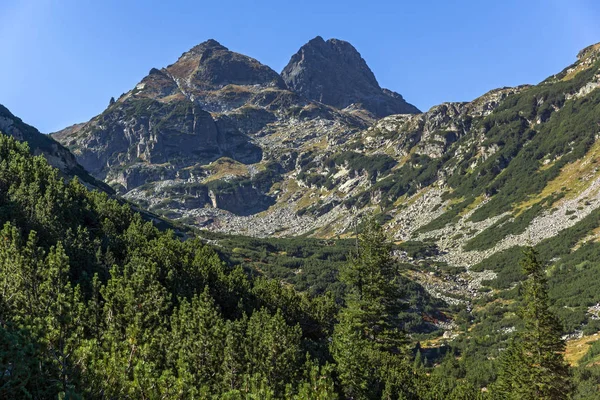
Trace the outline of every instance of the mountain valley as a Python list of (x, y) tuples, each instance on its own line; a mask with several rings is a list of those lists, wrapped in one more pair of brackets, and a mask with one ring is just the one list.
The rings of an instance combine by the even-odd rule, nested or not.
[[(341, 377), (327, 369), (342, 350), (332, 345), (350, 311), (369, 313), (371, 306), (352, 296), (363, 286), (359, 265), (394, 265), (400, 305), (388, 303), (386, 280), (371, 273), (375, 305), (394, 309), (396, 321), (415, 345), (410, 350), (414, 376), (430, 375), (444, 383), (444, 371), (461, 371), (455, 382), (469, 382), (426, 397), (422, 395), (425, 386), (405, 389), (417, 398), (476, 398), (502, 379), (497, 365), (515, 332), (525, 329), (520, 307), (532, 276), (547, 280), (550, 309), (559, 320), (569, 363), (586, 367), (599, 363), (600, 306), (600, 46), (599, 42), (580, 51), (574, 64), (538, 83), (494, 89), (471, 101), (442, 103), (422, 112), (397, 93), (381, 87), (359, 51), (346, 41), (317, 37), (302, 46), (280, 73), (252, 58), (232, 51), (212, 38), (194, 47), (166, 68), (154, 68), (131, 90), (109, 101), (107, 109), (90, 120), (45, 136), (0, 106), (0, 132), (28, 145), (32, 155), (43, 155), (49, 165), (30, 157), (24, 147), (0, 135), (0, 152), (6, 156), (0, 164), (0, 215), (5, 223), (0, 260), (26, 270), (37, 262), (52, 271), (63, 251), (65, 260), (83, 260), (84, 270), (71, 267), (68, 297), (105, 316), (101, 323), (109, 337), (93, 331), (96, 315), (84, 314), (85, 333), (77, 337), (79, 363), (97, 356), (109, 367), (88, 379), (91, 397), (102, 397), (107, 376), (120, 382), (111, 396), (133, 397), (160, 372), (167, 388), (162, 396), (201, 397), (207, 393), (261, 392), (266, 384), (280, 397), (309, 398), (317, 372), (323, 376), (323, 390), (340, 391)], [(230, 371), (214, 373), (200, 390), (194, 362), (217, 368), (218, 357), (194, 360), (182, 346), (196, 331), (204, 333), (186, 345), (193, 347), (207, 336), (231, 364), (243, 352), (244, 380), (227, 387)], [(251, 365), (263, 355), (252, 346), (264, 339), (260, 330), (268, 325), (268, 336), (281, 333), (295, 353), (273, 370), (266, 361), (255, 371)], [(117, 379), (117, 366), (125, 364), (140, 363)], [(371, 338), (389, 332), (376, 321)], [(145, 333), (154, 329), (162, 339), (159, 345)], [(15, 311), (21, 306), (8, 300), (0, 306)], [(129, 325), (113, 318), (113, 313), (136, 322)], [(140, 309), (147, 307), (161, 316), (147, 317)], [(386, 370), (385, 358), (375, 359), (379, 369)], [(186, 327), (187, 317), (205, 321)], [(236, 349), (245, 334), (253, 340)], [(18, 289), (26, 294), (29, 287), (19, 280)], [(386, 375), (386, 385), (398, 378)], [(380, 273), (390, 279), (392, 269)], [(335, 398), (329, 391), (320, 398)], [(294, 376), (294, 386), (284, 386)]]

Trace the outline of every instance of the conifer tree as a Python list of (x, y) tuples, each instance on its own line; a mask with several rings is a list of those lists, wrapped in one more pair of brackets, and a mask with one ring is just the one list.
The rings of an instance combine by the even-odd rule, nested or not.
[(502, 357), (498, 381), (494, 391), (496, 398), (509, 399), (569, 399), (572, 388), (569, 368), (563, 357), (565, 342), (561, 338), (561, 327), (558, 320), (549, 309), (547, 284), (544, 270), (535, 251), (530, 248), (525, 252), (525, 256), (521, 264), (527, 277), (523, 285), (523, 305), (519, 313), (524, 323), (524, 329), (517, 333)]
[(278, 393), (282, 393), (286, 383), (295, 381), (300, 367), (299, 360), (300, 356), (301, 330), (299, 325), (289, 326), (280, 311), (272, 315), (265, 309), (254, 312), (249, 319), (246, 334), (246, 352), (247, 362), (251, 367), (250, 372), (253, 376), (257, 374), (266, 379), (266, 384)]
[(83, 333), (82, 329), (81, 308), (83, 304), (80, 291), (78, 286), (74, 288), (69, 281), (69, 261), (60, 242), (51, 249), (41, 270), (42, 281), (40, 285), (39, 312), (33, 320), (35, 328), (40, 329), (39, 336), (42, 343), (46, 346), (48, 357), (53, 363), (58, 373), (59, 383), (61, 392), (68, 397), (74, 395), (77, 374), (72, 355), (78, 346)]
[(396, 263), (391, 255), (391, 246), (382, 229), (373, 218), (364, 223), (364, 229), (359, 238), (358, 254), (341, 274), (341, 278), (348, 287), (348, 294), (346, 298), (346, 307), (340, 311), (338, 323), (334, 329), (331, 351), (337, 366), (338, 375), (345, 393), (349, 397), (358, 399), (379, 398), (384, 394), (390, 398), (398, 398), (400, 392), (410, 392), (410, 375), (411, 371), (406, 350), (406, 340), (397, 314), (404, 307), (401, 302)]

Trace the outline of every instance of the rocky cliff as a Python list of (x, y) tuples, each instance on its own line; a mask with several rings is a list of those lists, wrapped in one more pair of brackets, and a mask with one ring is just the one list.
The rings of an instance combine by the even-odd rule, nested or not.
[(341, 109), (351, 106), (364, 109), (371, 113), (378, 118), (393, 114), (414, 114), (420, 112), (416, 107), (406, 102), (400, 94), (381, 88), (376, 80), (375, 76), (357, 50), (348, 42), (335, 39), (324, 40), (318, 36), (302, 46), (297, 53), (292, 56), (288, 64), (281, 73), (282, 77), (290, 88), (309, 99), (323, 103)]

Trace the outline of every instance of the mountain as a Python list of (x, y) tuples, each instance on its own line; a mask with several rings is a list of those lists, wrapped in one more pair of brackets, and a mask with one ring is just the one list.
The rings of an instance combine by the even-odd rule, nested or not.
[[(188, 224), (225, 232), (259, 236), (312, 234), (323, 238), (350, 235), (356, 215), (376, 211), (396, 240), (434, 242), (441, 252), (435, 259), (460, 267), (476, 265), (495, 254), (527, 241), (535, 245), (576, 225), (596, 209), (594, 168), (597, 127), (598, 45), (583, 50), (574, 64), (539, 84), (494, 90), (468, 103), (443, 103), (424, 113), (391, 115), (371, 123), (353, 113), (309, 100), (289, 88), (275, 72), (251, 58), (230, 51), (214, 41), (208, 41), (183, 54), (175, 64), (152, 72), (100, 115), (82, 126), (53, 136), (73, 151), (79, 162), (91, 172), (120, 190), (130, 201)], [(325, 42), (316, 38), (298, 54), (323, 46), (345, 48), (350, 45), (335, 40)]]
[[(170, 203), (172, 208), (196, 209), (207, 204), (239, 214), (252, 214), (268, 208), (274, 201), (266, 193), (280, 174), (293, 168), (297, 155), (295, 148), (301, 144), (320, 143), (325, 139), (325, 134), (346, 137), (367, 127), (365, 119), (307, 99), (288, 88), (278, 73), (254, 59), (231, 51), (214, 40), (209, 40), (184, 53), (175, 63), (159, 70), (155, 68), (130, 91), (122, 95), (101, 114), (90, 121), (53, 134), (54, 138), (69, 148), (85, 168), (98, 178), (107, 182), (126, 197), (148, 206)], [(141, 198), (140, 191), (158, 193), (148, 203)], [(233, 180), (246, 182), (242, 185), (228, 185)]]
[[(497, 370), (503, 371), (506, 365), (497, 359), (507, 353), (500, 335), (516, 330), (532, 335), (540, 331), (532, 323), (537, 320), (545, 324), (544, 339), (556, 342), (555, 350), (542, 353), (560, 362), (564, 376), (560, 398), (568, 398), (572, 382), (592, 400), (597, 395), (597, 334), (577, 343), (579, 353), (586, 353), (579, 368), (568, 368), (561, 354), (565, 346), (553, 324), (553, 313), (542, 307), (543, 318), (534, 313), (525, 314), (525, 325), (515, 318), (514, 307), (505, 298), (492, 301), (510, 320), (499, 325), (488, 326), (497, 313), (475, 320), (471, 327), (469, 310), (463, 307), (447, 308), (441, 301), (433, 301), (421, 286), (406, 278), (414, 270), (396, 262), (379, 224), (372, 220), (356, 241), (318, 241), (311, 239), (264, 241), (227, 236), (226, 241), (234, 243), (231, 255), (246, 258), (247, 251), (260, 259), (261, 270), (255, 271), (223, 262), (216, 251), (197, 239), (179, 240), (171, 231), (161, 232), (132, 210), (101, 192), (85, 190), (81, 184), (66, 184), (42, 157), (34, 159), (26, 146), (0, 134), (0, 225), (0, 281), (5, 295), (0, 296), (0, 367), (7, 372), (0, 376), (2, 398), (27, 398), (82, 397), (94, 399), (130, 397), (193, 398), (223, 398), (322, 399), (345, 398), (357, 392), (357, 386), (345, 376), (358, 376), (361, 398), (468, 399), (483, 398), (490, 389), (496, 398), (505, 398), (512, 388), (493, 386)], [(286, 282), (255, 275), (279, 269), (294, 275), (306, 274), (299, 266), (316, 266), (327, 273), (316, 278), (325, 282), (339, 279), (333, 264), (343, 261), (347, 268), (336, 288), (347, 294), (340, 304), (330, 295), (299, 293)], [(440, 336), (440, 330), (422, 330), (434, 323), (447, 327), (456, 326), (442, 313), (431, 315), (438, 305), (455, 314), (463, 332)], [(527, 285), (530, 308), (546, 305), (546, 288), (542, 272), (537, 285)], [(530, 348), (544, 350), (549, 346), (531, 340)], [(537, 367), (521, 362), (527, 372)], [(557, 370), (544, 370), (541, 380)], [(356, 245), (359, 255), (349, 260)], [(533, 260), (539, 273), (542, 266)], [(465, 349), (464, 342), (476, 345)], [(420, 271), (432, 266), (421, 264)], [(490, 341), (498, 347), (489, 350)]]
[(70, 151), (48, 135), (42, 134), (35, 128), (25, 123), (19, 118), (13, 115), (7, 108), (0, 104), (0, 132), (13, 137), (21, 142), (27, 142), (33, 155), (43, 155), (53, 167), (57, 168), (65, 177), (72, 178), (76, 176), (87, 186), (91, 188), (95, 188), (112, 193), (112, 189), (102, 182), (94, 178), (78, 163), (76, 159)]
[(352, 106), (365, 109), (378, 118), (394, 114), (413, 114), (421, 112), (414, 106), (406, 102), (400, 94), (391, 91), (380, 87), (373, 73), (358, 51), (348, 42), (335, 39), (324, 41), (322, 37), (318, 36), (302, 46), (297, 53), (293, 55), (281, 74), (284, 80), (290, 88), (309, 99), (333, 106), (340, 109)]
[[(52, 136), (73, 151), (79, 162), (91, 173), (119, 190), (126, 198), (152, 210), (193, 225), (254, 236), (311, 234), (324, 237), (348, 234), (356, 214), (377, 208), (385, 218), (387, 228), (400, 240), (429, 240), (450, 230), (461, 239), (438, 241), (448, 260), (459, 265), (476, 263), (528, 235), (538, 242), (577, 222), (574, 218), (559, 218), (560, 223), (549, 231), (541, 218), (542, 199), (547, 209), (554, 201), (538, 198), (566, 165), (584, 158), (595, 140), (593, 129), (585, 125), (568, 132), (555, 121), (572, 120), (573, 107), (578, 107), (578, 115), (593, 115), (593, 100), (597, 83), (597, 45), (582, 51), (576, 63), (540, 84), (494, 90), (468, 103), (443, 103), (424, 113), (391, 115), (376, 121), (358, 118), (357, 113), (312, 101), (285, 86), (290, 74), (281, 76), (252, 58), (231, 51), (211, 39), (183, 54), (176, 63), (160, 70), (154, 68), (141, 82), (89, 122), (57, 133)], [(296, 59), (319, 49), (344, 49), (366, 82), (377, 83), (359, 54), (347, 42), (315, 38), (293, 57), (291, 65), (304, 64)], [(490, 239), (483, 250), (477, 250), (475, 245), (492, 231), (501, 236)], [(495, 228), (474, 239), (492, 225), (518, 219), (499, 230)]]

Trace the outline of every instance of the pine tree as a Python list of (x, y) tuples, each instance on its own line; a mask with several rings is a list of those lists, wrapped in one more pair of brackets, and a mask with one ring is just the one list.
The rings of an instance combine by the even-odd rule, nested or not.
[(391, 246), (379, 224), (373, 218), (364, 223), (365, 227), (359, 238), (358, 254), (345, 270), (341, 271), (341, 278), (347, 286), (346, 307), (340, 311), (338, 323), (335, 327), (331, 347), (331, 352), (337, 364), (337, 372), (346, 396), (358, 399), (379, 398), (383, 395), (390, 398), (395, 398), (411, 391), (410, 373), (412, 373), (406, 349), (406, 339), (397, 314), (404, 308), (401, 302), (397, 266), (391, 255)]
[(244, 339), (248, 322), (247, 316), (243, 314), (243, 317), (236, 321), (226, 321), (224, 340), (224, 352), (222, 356), (221, 370), (222, 380), (222, 391), (226, 393), (232, 391), (242, 388), (243, 379), (247, 366), (245, 358), (244, 343)]
[(300, 368), (300, 348), (302, 332), (299, 325), (289, 326), (279, 310), (272, 316), (265, 308), (254, 312), (248, 321), (246, 336), (245, 351), (252, 375), (258, 374), (266, 379), (266, 384), (277, 393), (282, 393), (287, 383), (295, 381)]
[(360, 325), (361, 335), (376, 344), (378, 348), (394, 352), (399, 351), (406, 342), (404, 333), (400, 330), (400, 320), (397, 314), (406, 307), (401, 301), (401, 293), (399, 285), (399, 274), (396, 263), (391, 254), (391, 245), (380, 225), (374, 219), (370, 219), (365, 222), (363, 231), (360, 235), (358, 253), (352, 261), (341, 273), (340, 279), (348, 286), (349, 293), (346, 299), (347, 306), (344, 312), (353, 314), (352, 318)]
[(524, 323), (524, 329), (517, 333), (502, 357), (498, 381), (494, 392), (496, 397), (506, 399), (566, 399), (570, 397), (572, 386), (569, 368), (563, 357), (565, 342), (561, 338), (561, 327), (559, 321), (549, 309), (547, 284), (543, 267), (539, 261), (536, 252), (531, 248), (526, 251), (522, 266), (527, 277), (523, 285), (523, 303), (520, 313)]
[(413, 370), (416, 372), (422, 370), (424, 367), (424, 363), (422, 354), (419, 348), (417, 350), (413, 364)]
[(57, 370), (61, 392), (68, 397), (74, 395), (78, 369), (73, 364), (73, 359), (72, 355), (78, 346), (83, 333), (81, 308), (83, 304), (79, 287), (73, 288), (69, 280), (69, 261), (60, 242), (51, 249), (41, 273), (43, 279), (40, 285), (40, 292), (39, 303), (40, 311), (34, 321), (37, 327), (41, 328), (40, 339), (47, 347), (48, 358), (52, 360)]

